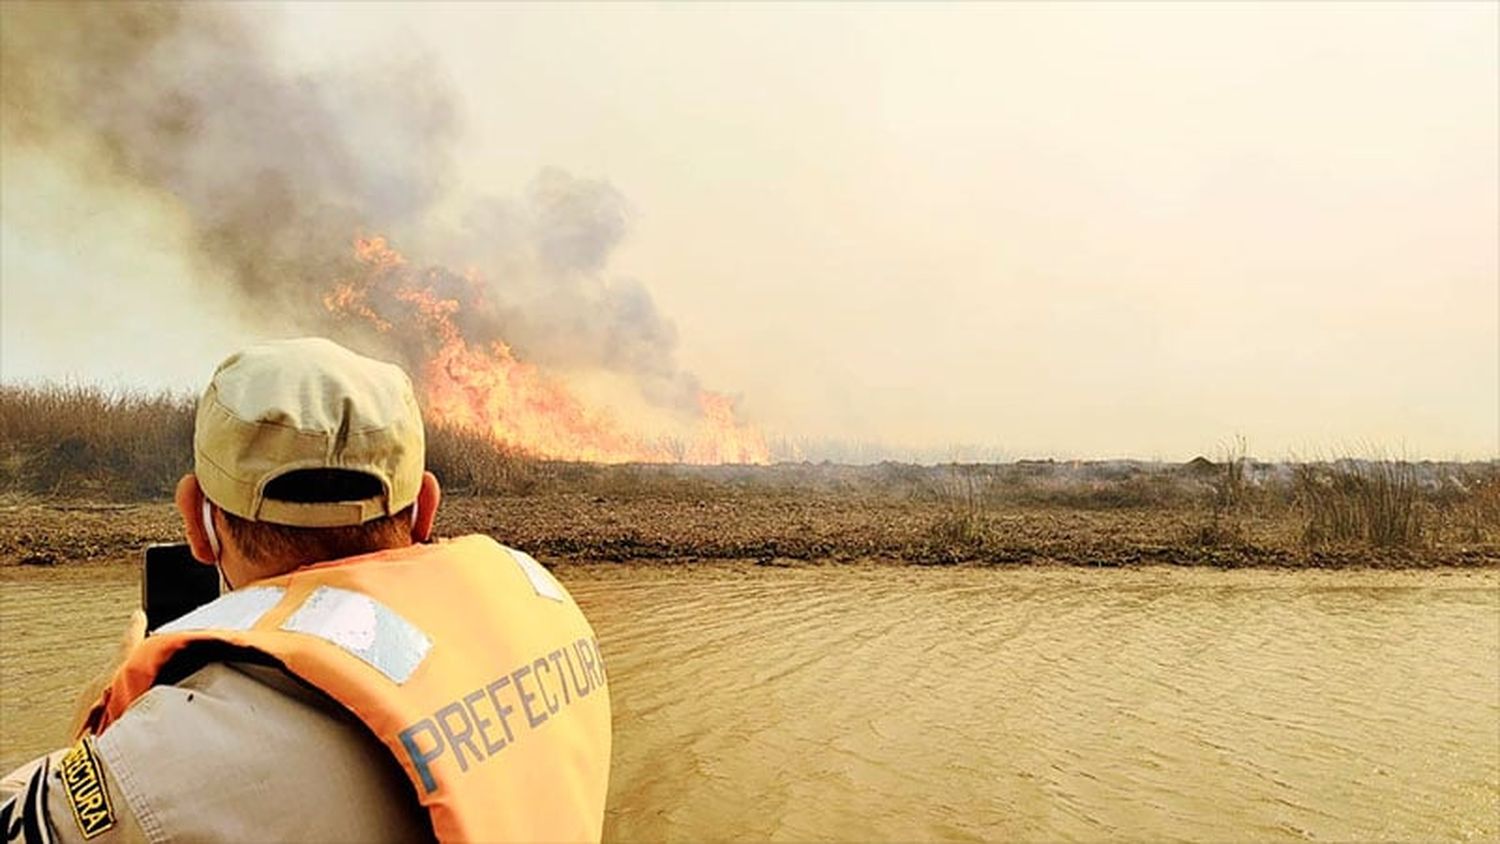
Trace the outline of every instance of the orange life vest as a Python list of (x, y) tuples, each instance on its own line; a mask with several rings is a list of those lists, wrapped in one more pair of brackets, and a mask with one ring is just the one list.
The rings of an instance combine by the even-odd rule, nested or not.
[(469, 537), (315, 565), (242, 587), (158, 630), (135, 649), (95, 708), (86, 729), (99, 734), (152, 686), (173, 656), (198, 643), (220, 643), (264, 653), (350, 710), (391, 750), (412, 782), (440, 841), (597, 841), (601, 837), (610, 758), (611, 720), (606, 676), (592, 629), (567, 592), (533, 558), (479, 535)]

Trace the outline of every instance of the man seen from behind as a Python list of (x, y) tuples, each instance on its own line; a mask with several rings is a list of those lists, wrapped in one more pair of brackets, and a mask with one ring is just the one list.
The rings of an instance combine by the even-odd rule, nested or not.
[(221, 597), (132, 644), (105, 687), (77, 715), (76, 743), (6, 777), (0, 823), (8, 841), (533, 841), (598, 841), (602, 831), (611, 742), (608, 683), (592, 629), (564, 588), (533, 558), (478, 535), (434, 542), (431, 532), (441, 495), (437, 479), (424, 469), (424, 430), (410, 381), (398, 367), (363, 357), (327, 340), (312, 338), (258, 344), (224, 360), (198, 403), (194, 437), (194, 471), (180, 480), (175, 499), (194, 558), (218, 567), (227, 588)]

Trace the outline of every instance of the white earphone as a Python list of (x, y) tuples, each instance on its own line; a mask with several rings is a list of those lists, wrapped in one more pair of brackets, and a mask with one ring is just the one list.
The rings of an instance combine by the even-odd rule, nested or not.
[(203, 527), (211, 548), (214, 562), (219, 559), (221, 552), (220, 545), (213, 522), (210, 502), (204, 497), (201, 510)]
[(419, 509), (419, 503), (414, 499), (411, 509), (411, 526), (414, 531), (417, 524)]

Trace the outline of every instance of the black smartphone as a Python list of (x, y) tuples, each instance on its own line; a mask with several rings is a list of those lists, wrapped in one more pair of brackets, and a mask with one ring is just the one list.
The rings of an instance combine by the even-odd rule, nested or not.
[(202, 564), (194, 559), (187, 544), (151, 544), (145, 549), (142, 582), (142, 606), (147, 618), (147, 631), (152, 631), (217, 598), (220, 593), (220, 581), (216, 566)]

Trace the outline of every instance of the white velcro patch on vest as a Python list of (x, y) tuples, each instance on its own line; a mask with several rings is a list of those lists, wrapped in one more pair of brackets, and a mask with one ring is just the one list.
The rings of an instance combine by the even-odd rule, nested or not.
[(522, 551), (506, 547), (507, 551), (516, 561), (531, 584), (537, 595), (561, 602), (565, 599), (560, 588), (546, 569), (541, 564), (528, 554)]
[(282, 630), (315, 636), (331, 643), (363, 661), (399, 685), (405, 682), (425, 658), (431, 647), (431, 641), (424, 633), (387, 606), (362, 593), (321, 585), (281, 626)]
[(273, 607), (285, 596), (285, 589), (278, 587), (251, 587), (227, 593), (171, 622), (160, 626), (154, 633), (169, 633), (213, 629), (244, 631), (250, 629)]

